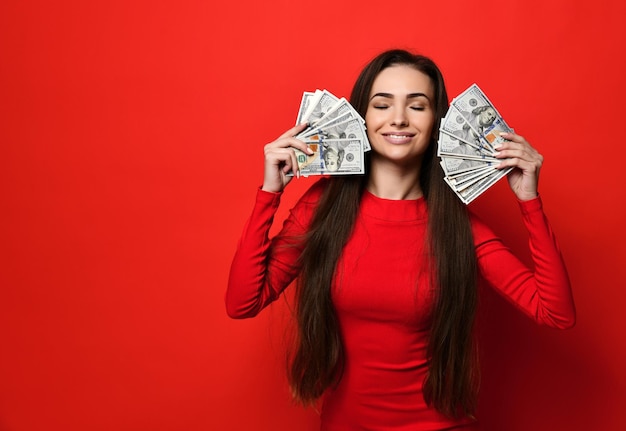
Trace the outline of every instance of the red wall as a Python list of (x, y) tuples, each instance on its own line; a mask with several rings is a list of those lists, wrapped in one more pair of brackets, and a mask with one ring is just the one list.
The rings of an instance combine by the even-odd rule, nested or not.
[[(540, 190), (569, 267), (578, 309), (578, 326), (565, 333), (536, 326), (489, 291), (484, 295), (481, 325), (484, 373), (481, 415), (486, 430), (618, 430), (626, 420), (626, 320), (620, 306), (626, 299), (626, 236), (624, 228), (623, 115), (626, 34), (624, 1), (538, 0), (459, 2), (376, 1), (262, 2), (156, 1), (71, 1), (3, 0), (0, 11), (0, 431), (63, 430), (315, 430), (317, 413), (291, 405), (283, 374), (283, 344), (287, 305), (282, 300), (252, 321), (229, 321), (222, 304), (230, 260), (262, 176), (262, 146), (294, 123), (302, 91), (323, 88), (345, 97), (362, 65), (383, 48), (404, 47), (431, 55), (443, 69), (451, 97), (477, 81), (511, 125), (546, 155)], [(503, 181), (471, 205), (524, 257), (525, 237), (513, 198)], [(284, 201), (285, 210), (312, 181), (304, 178), (288, 188)]]

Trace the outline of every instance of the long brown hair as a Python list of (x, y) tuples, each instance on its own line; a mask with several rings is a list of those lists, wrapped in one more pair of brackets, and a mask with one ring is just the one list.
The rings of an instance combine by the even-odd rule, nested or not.
[[(448, 416), (473, 415), (475, 408), (478, 380), (473, 330), (477, 291), (477, 268), (471, 228), (466, 208), (443, 181), (443, 173), (436, 157), (436, 143), (439, 123), (447, 111), (448, 101), (442, 74), (433, 61), (426, 57), (401, 50), (391, 50), (378, 55), (362, 71), (355, 84), (349, 101), (361, 115), (365, 117), (372, 85), (379, 72), (393, 65), (408, 65), (430, 77), (434, 90), (435, 121), (430, 144), (424, 155), (420, 172), (420, 183), (428, 209), (428, 228), (426, 242), (432, 274), (431, 282), (435, 297), (428, 352), (429, 371), (423, 385), (424, 398), (427, 403)], [(297, 341), (290, 365), (289, 378), (295, 398), (306, 404), (313, 403), (329, 387), (341, 379), (344, 363), (344, 352), (336, 314), (331, 298), (331, 288), (337, 263), (354, 227), (362, 194), (368, 179), (367, 168), (364, 176), (342, 176), (330, 178), (314, 214), (299, 263), (301, 270), (296, 292)], [(370, 159), (366, 154), (366, 169)]]

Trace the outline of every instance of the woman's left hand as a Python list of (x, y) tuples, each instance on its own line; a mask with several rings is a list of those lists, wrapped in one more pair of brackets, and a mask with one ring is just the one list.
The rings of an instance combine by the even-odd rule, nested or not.
[(502, 133), (501, 136), (506, 140), (496, 150), (496, 158), (503, 159), (497, 169), (503, 169), (509, 167), (515, 167), (508, 175), (508, 181), (511, 188), (519, 200), (529, 200), (538, 197), (538, 182), (539, 174), (543, 161), (543, 156), (534, 149), (522, 136), (511, 133)]

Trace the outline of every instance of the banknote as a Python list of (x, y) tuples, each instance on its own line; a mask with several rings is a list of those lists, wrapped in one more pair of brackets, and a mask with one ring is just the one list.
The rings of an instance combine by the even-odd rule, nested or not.
[(453, 185), (457, 191), (464, 190), (469, 187), (488, 177), (492, 177), (499, 172), (493, 167), (486, 167), (488, 168), (477, 169), (479, 170), (470, 171), (452, 176), (448, 176), (449, 183)]
[(502, 132), (511, 132), (513, 131), (506, 123), (493, 104), (476, 84), (472, 85), (452, 101), (452, 106), (458, 110), (466, 120), (472, 131), (479, 136), (483, 137), (489, 144), (491, 148), (504, 140), (499, 134)]
[(470, 173), (487, 169), (495, 169), (499, 162), (494, 163), (471, 160), (467, 161), (462, 159), (443, 157), (440, 163), (446, 177), (453, 178)]
[(298, 134), (296, 137), (300, 139), (318, 140), (323, 139), (357, 139), (364, 142), (367, 138), (363, 123), (358, 119), (354, 118), (350, 118), (341, 122), (336, 122), (320, 127), (314, 127), (304, 133)]
[(355, 118), (364, 123), (363, 119), (349, 102), (345, 98), (341, 98), (321, 119), (311, 125), (317, 127), (322, 127), (323, 125), (338, 121), (340, 118), (346, 119), (351, 118)]
[(370, 151), (371, 148), (367, 136), (364, 119), (359, 114), (349, 103), (345, 98), (338, 98), (326, 90), (316, 90), (315, 94), (309, 101), (309, 105), (306, 109), (306, 112), (302, 115), (301, 122), (308, 122), (308, 127), (296, 136), (299, 139), (309, 138), (318, 135), (327, 138), (341, 139), (345, 138), (350, 139), (360, 139), (363, 143), (364, 151)]
[(498, 170), (496, 173), (481, 179), (481, 180), (470, 184), (462, 185), (458, 187), (452, 183), (449, 178), (444, 178), (445, 180), (455, 192), (460, 199), (466, 204), (470, 203), (476, 198), (483, 193), (499, 180), (507, 175), (510, 169)]
[(468, 160), (497, 161), (494, 155), (491, 151), (488, 152), (483, 149), (477, 147), (462, 140), (455, 135), (451, 135), (446, 132), (440, 130), (439, 137), (439, 144), (437, 148), (437, 155), (440, 157), (454, 157)]
[(461, 111), (452, 105), (451, 104), (445, 117), (441, 120), (440, 131), (448, 135), (455, 137), (470, 146), (482, 152), (487, 155), (493, 156), (494, 150), (486, 139), (474, 131)]
[(475, 83), (458, 96), (453, 99), (446, 115), (440, 123), (437, 154), (441, 159), (441, 166), (445, 175), (444, 179), (465, 205), (470, 203), (510, 172), (512, 168), (496, 169), (502, 160), (495, 158), (495, 148), (505, 139), (499, 134), (503, 132), (512, 133), (513, 129), (506, 123), (493, 104)]
[(296, 121), (297, 124), (307, 123), (307, 127), (295, 137), (304, 142), (312, 151), (311, 156), (295, 149), (300, 174), (304, 176), (315, 175), (337, 175), (360, 174), (364, 173), (365, 152), (371, 149), (365, 126), (365, 121), (349, 102), (344, 98), (338, 98), (327, 90), (317, 90), (310, 92), (304, 92), (301, 101)]
[(315, 95), (315, 92), (304, 92), (302, 97), (300, 106), (297, 117), (296, 124), (296, 125), (301, 124), (304, 122), (303, 117), (304, 119), (304, 115), (308, 108), (311, 102)]
[(316, 90), (305, 111), (303, 114), (299, 124), (306, 122), (310, 124), (314, 124), (317, 122), (339, 102), (338, 98), (326, 90)]
[(312, 150), (312, 154), (306, 154), (296, 149), (296, 156), (298, 163), (300, 174), (305, 177), (311, 175), (324, 175), (328, 174), (333, 175), (360, 174), (364, 174), (364, 160), (361, 140), (353, 139), (320, 139), (322, 140), (305, 141), (308, 148)]

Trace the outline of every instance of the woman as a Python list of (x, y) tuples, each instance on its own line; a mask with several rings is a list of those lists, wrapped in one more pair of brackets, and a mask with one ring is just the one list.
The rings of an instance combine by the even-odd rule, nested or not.
[(323, 397), (322, 430), (438, 430), (476, 426), (474, 418), (478, 380), (473, 331), (478, 282), (490, 284), (537, 322), (559, 328), (570, 328), (576, 319), (566, 270), (542, 210), (536, 187), (542, 158), (521, 135), (506, 134), (507, 142), (498, 148), (499, 169), (515, 166), (508, 178), (531, 236), (531, 249), (535, 262), (534, 271), (525, 267), (482, 222), (473, 217), (445, 183), (436, 155), (437, 126), (447, 110), (448, 101), (441, 72), (430, 59), (398, 50), (381, 53), (361, 73), (352, 91), (351, 103), (365, 119), (372, 151), (366, 154), (366, 175), (327, 178), (316, 182), (294, 206), (279, 235), (269, 242), (268, 233), (284, 187), (291, 181), (290, 171), (299, 174), (294, 149), (308, 151), (304, 144), (293, 137), (306, 126), (296, 126), (265, 147), (264, 181), (233, 261), (226, 298), (227, 312), (234, 318), (252, 317), (274, 300), (296, 278), (298, 337), (291, 360), (289, 378), (295, 398), (308, 405)]

